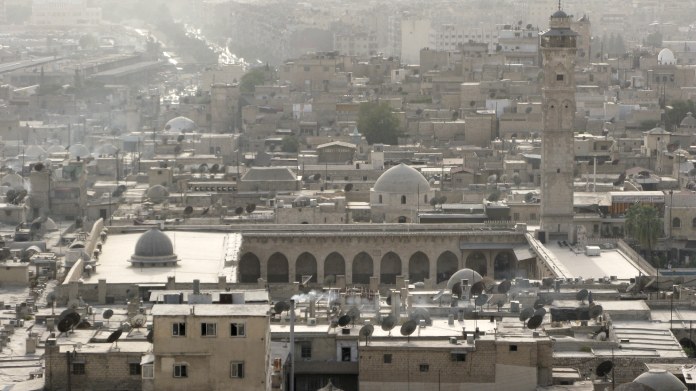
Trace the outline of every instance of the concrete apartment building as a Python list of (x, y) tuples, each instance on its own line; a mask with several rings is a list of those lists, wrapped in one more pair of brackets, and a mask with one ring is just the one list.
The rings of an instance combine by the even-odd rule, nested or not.
[(271, 384), (269, 355), (270, 337), (268, 306), (262, 305), (219, 304), (175, 305), (162, 304), (153, 306), (154, 348), (154, 390), (173, 390), (202, 391), (235, 389), (244, 390), (271, 390)]

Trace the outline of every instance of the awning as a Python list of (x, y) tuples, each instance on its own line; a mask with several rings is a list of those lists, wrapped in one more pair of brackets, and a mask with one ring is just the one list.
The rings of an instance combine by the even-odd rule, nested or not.
[(152, 364), (155, 360), (155, 356), (152, 354), (147, 354), (141, 357), (140, 365)]
[(528, 245), (520, 245), (513, 248), (513, 251), (517, 260), (517, 261), (521, 261), (534, 258), (536, 257), (536, 254), (532, 251)]

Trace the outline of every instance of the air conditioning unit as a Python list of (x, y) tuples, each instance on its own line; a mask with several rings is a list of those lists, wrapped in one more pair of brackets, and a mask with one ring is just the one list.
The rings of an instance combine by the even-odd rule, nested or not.
[(316, 326), (317, 323), (317, 319), (315, 318), (308, 318), (308, 323), (306, 323), (310, 326)]

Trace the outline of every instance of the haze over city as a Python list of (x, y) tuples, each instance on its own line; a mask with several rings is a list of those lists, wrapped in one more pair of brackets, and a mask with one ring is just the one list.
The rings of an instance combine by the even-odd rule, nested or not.
[(694, 322), (696, 309), (696, 0), (468, 0), (454, 1), (111, 0), (0, 0), (0, 389), (9, 391), (72, 390), (447, 391), (696, 390)]

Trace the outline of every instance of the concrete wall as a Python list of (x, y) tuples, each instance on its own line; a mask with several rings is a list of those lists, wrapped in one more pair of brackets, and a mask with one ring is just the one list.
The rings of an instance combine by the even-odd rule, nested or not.
[(0, 264), (0, 284), (21, 284), (26, 285), (29, 281), (29, 263), (8, 262), (4, 262)]

